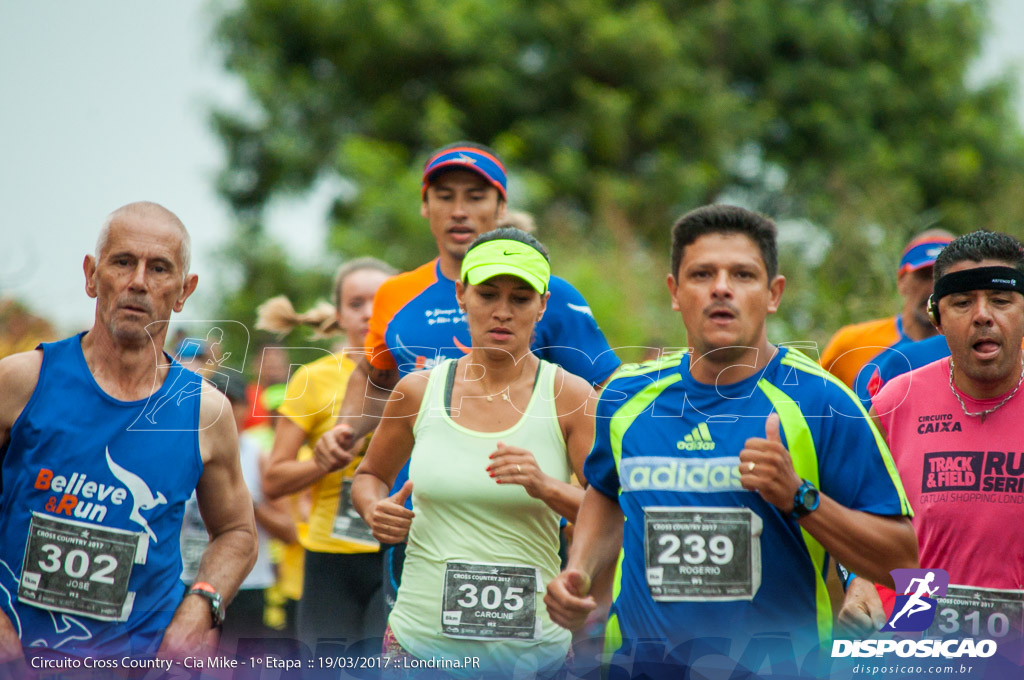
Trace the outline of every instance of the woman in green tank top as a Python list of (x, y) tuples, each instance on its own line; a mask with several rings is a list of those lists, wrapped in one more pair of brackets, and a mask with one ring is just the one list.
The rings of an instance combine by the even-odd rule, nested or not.
[[(353, 484), (354, 504), (381, 543), (409, 540), (401, 585), (385, 634), (384, 655), (397, 675), (456, 677), (552, 676), (564, 666), (571, 635), (551, 622), (543, 602), (544, 586), (559, 573), (558, 538), (560, 516), (574, 521), (584, 491), (569, 482), (573, 471), (581, 479), (583, 462), (593, 443), (595, 394), (589, 383), (531, 354), (530, 347), (535, 325), (545, 311), (550, 267), (545, 249), (534, 237), (508, 227), (478, 237), (467, 253), (456, 290), (473, 342), (466, 356), (405, 377), (396, 388)], [(395, 495), (388, 495), (396, 476), (408, 460), (410, 480)], [(404, 507), (411, 493), (414, 511)]]

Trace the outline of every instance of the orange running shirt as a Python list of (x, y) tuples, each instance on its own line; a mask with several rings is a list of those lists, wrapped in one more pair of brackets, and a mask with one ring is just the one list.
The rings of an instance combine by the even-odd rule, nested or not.
[(901, 319), (898, 315), (890, 318), (868, 321), (842, 327), (833, 336), (825, 347), (820, 357), (820, 365), (852, 388), (860, 369), (884, 350), (898, 343), (910, 340), (903, 332)]

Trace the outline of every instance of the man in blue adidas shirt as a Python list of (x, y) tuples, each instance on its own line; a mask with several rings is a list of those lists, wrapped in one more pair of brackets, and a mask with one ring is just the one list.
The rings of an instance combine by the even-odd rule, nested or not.
[(889, 581), (889, 569), (917, 566), (916, 542), (908, 516), (910, 511), (889, 453), (852, 392), (800, 352), (771, 344), (766, 337), (766, 316), (777, 311), (786, 281), (778, 273), (774, 223), (762, 216), (730, 206), (708, 206), (684, 215), (673, 228), (672, 271), (667, 280), (674, 310), (681, 312), (691, 350), (621, 369), (603, 392), (598, 408), (596, 442), (584, 468), (590, 485), (581, 508), (567, 570), (549, 584), (545, 600), (554, 621), (576, 629), (596, 604), (588, 593), (591, 580), (621, 552), (606, 640), (613, 677), (680, 677), (681, 669), (728, 657), (739, 673), (760, 671), (767, 661), (775, 672), (815, 674), (813, 649), (831, 635), (832, 614), (825, 588), (827, 553), (879, 582)]

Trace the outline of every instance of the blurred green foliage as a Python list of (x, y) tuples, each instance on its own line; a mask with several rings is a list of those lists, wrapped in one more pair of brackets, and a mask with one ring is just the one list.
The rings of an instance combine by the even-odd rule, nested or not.
[(246, 254), (266, 240), (259, 228), (264, 209), (273, 197), (305, 192), (321, 177), (339, 178), (326, 247), (344, 257), (373, 253), (404, 269), (416, 266), (437, 253), (418, 205), (420, 167), (431, 149), (460, 138), (494, 145), (509, 168), (511, 206), (535, 213), (541, 238), (553, 248), (554, 268), (586, 294), (612, 345), (685, 344), (681, 324), (668, 305), (664, 286), (669, 226), (683, 211), (714, 201), (737, 203), (772, 215), (780, 225), (782, 271), (790, 280), (780, 314), (772, 320), (772, 338), (823, 341), (843, 323), (890, 314), (896, 310), (895, 271), (902, 246), (914, 232), (936, 225), (960, 233), (982, 227), (1019, 233), (1024, 213), (1024, 140), (1016, 120), (1009, 77), (974, 86), (967, 75), (984, 33), (985, 4), (958, 0), (504, 0), (413, 0), (397, 3), (368, 0), (243, 0), (222, 10), (217, 31), (228, 69), (243, 79), (257, 112), (216, 110), (212, 119), (229, 155), (218, 188), (238, 216), (240, 238), (229, 247), (243, 269), (239, 287), (225, 297), (225, 308), (241, 320), (251, 320), (256, 303), (283, 291), (302, 299), (328, 296), (320, 278), (296, 271), (278, 251), (266, 256)]

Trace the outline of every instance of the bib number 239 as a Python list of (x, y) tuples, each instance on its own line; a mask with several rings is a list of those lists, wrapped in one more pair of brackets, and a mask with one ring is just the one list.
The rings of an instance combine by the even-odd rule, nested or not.
[(645, 511), (645, 550), (647, 583), (654, 601), (669, 601), (750, 600), (757, 594), (761, 579), (760, 536), (763, 525), (761, 519), (748, 508), (709, 508), (647, 507)]

